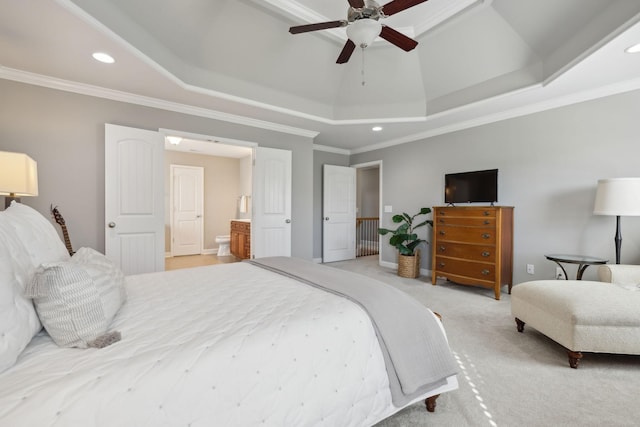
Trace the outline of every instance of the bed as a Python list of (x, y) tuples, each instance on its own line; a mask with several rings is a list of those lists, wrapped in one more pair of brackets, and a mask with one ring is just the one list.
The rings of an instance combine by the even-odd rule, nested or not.
[[(30, 279), (29, 275), (42, 274), (42, 266), (65, 265), (72, 262), (57, 245), (46, 240), (56, 233), (50, 223), (30, 208), (14, 204), (0, 215), (0, 259), (4, 259), (0, 271), (0, 309), (21, 318), (31, 335), (12, 363), (0, 362), (0, 424), (15, 426), (213, 426), (255, 426), (259, 425), (296, 426), (359, 426), (375, 424), (406, 406), (457, 388), (454, 363), (441, 325), (430, 311), (424, 308), (424, 323), (436, 325), (430, 332), (431, 347), (422, 352), (419, 344), (397, 350), (387, 328), (398, 319), (375, 320), (375, 298), (361, 303), (353, 298), (359, 289), (335, 289), (333, 283), (324, 288), (323, 281), (333, 282), (336, 272), (350, 283), (371, 283), (392, 288), (361, 276), (299, 260), (278, 258), (131, 276), (122, 279), (126, 297), (107, 325), (106, 335), (117, 333), (122, 338), (101, 348), (60, 347), (28, 310), (28, 304), (14, 296), (14, 305), (2, 305), (7, 285), (13, 280), (19, 291)], [(28, 256), (15, 255), (18, 240), (6, 235), (21, 229), (33, 228), (28, 238)], [(411, 363), (439, 366), (414, 375), (388, 359), (401, 359), (408, 355)], [(6, 216), (15, 221), (19, 214), (38, 226), (8, 227)], [(15, 328), (3, 313), (0, 339), (5, 340)], [(424, 374), (428, 380), (409, 385), (413, 379)], [(11, 351), (16, 340), (0, 343)], [(40, 251), (32, 245), (49, 246)]]

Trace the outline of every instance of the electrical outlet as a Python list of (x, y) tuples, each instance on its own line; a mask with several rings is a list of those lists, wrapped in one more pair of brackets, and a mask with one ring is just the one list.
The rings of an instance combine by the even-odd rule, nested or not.
[(561, 267), (556, 267), (556, 277), (554, 277), (558, 280), (565, 280), (566, 278), (565, 274)]
[(534, 273), (534, 265), (532, 264), (527, 264), (526, 269), (527, 273), (533, 275)]

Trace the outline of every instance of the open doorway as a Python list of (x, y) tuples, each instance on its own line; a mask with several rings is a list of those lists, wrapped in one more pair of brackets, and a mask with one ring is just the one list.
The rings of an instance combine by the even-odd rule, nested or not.
[[(167, 258), (185, 254), (179, 250), (176, 244), (185, 240), (181, 233), (190, 233), (195, 227), (175, 227), (176, 215), (183, 215), (178, 197), (181, 191), (176, 191), (176, 182), (170, 171), (176, 167), (199, 168), (203, 170), (202, 203), (200, 208), (193, 211), (194, 221), (201, 221), (200, 247), (193, 250), (189, 255), (198, 257), (205, 256), (211, 259), (209, 263), (230, 262), (234, 257), (216, 257), (221, 246), (228, 243), (224, 238), (229, 236), (231, 220), (251, 220), (251, 210), (253, 147), (249, 143), (227, 142), (217, 138), (200, 138), (191, 135), (179, 137), (172, 142), (168, 137), (165, 146), (165, 251)], [(175, 131), (164, 131), (168, 135), (176, 135)], [(193, 262), (204, 262), (200, 259)]]
[(378, 231), (381, 212), (382, 189), (381, 185), (382, 179), (382, 161), (376, 161), (352, 166), (356, 169), (356, 259), (364, 257), (379, 256), (379, 246), (380, 238)]

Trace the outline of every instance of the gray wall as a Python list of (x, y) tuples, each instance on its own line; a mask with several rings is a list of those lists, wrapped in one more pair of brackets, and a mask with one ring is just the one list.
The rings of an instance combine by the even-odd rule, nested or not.
[(322, 193), (323, 171), (323, 165), (349, 166), (349, 156), (340, 154), (327, 152), (318, 150), (314, 150), (313, 155), (313, 258), (319, 261), (322, 257)]
[(312, 139), (184, 114), (76, 94), (0, 79), (0, 91), (2, 98), (0, 105), (0, 150), (27, 153), (38, 162), (39, 184), (39, 197), (23, 198), (24, 202), (48, 216), (50, 202), (58, 206), (66, 221), (74, 247), (88, 246), (104, 251), (104, 124), (109, 123), (151, 130), (166, 128), (199, 134), (256, 142), (261, 146), (291, 150), (293, 159), (292, 255), (308, 259), (312, 258), (313, 226), (313, 162)]
[[(423, 207), (443, 205), (444, 173), (499, 168), (499, 205), (515, 206), (514, 277), (515, 284), (529, 279), (554, 278), (555, 264), (543, 258), (545, 253), (576, 253), (604, 257), (615, 262), (614, 243), (615, 217), (592, 215), (597, 179), (616, 177), (640, 176), (640, 149), (637, 114), (640, 110), (640, 91), (636, 91), (434, 137), (415, 142), (351, 156), (352, 165), (382, 159), (383, 191), (383, 205), (392, 205), (395, 213), (384, 213), (383, 226), (391, 226), (391, 215), (403, 211), (414, 213)], [(622, 263), (640, 264), (640, 217), (622, 217)], [(396, 253), (383, 238), (382, 261), (396, 263)], [(423, 251), (423, 268), (431, 269), (429, 248)], [(585, 273), (584, 279), (595, 279), (596, 268), (590, 266)], [(535, 265), (535, 275), (526, 274), (527, 263)], [(569, 270), (569, 276), (575, 276), (575, 267)]]
[[(256, 142), (263, 146), (292, 150), (293, 156), (292, 254), (308, 259), (321, 257), (322, 213), (322, 164), (349, 165), (382, 159), (384, 205), (393, 205), (394, 211), (416, 212), (420, 207), (443, 204), (444, 173), (493, 168), (499, 168), (499, 204), (515, 206), (515, 281), (552, 277), (556, 266), (543, 258), (545, 253), (582, 253), (614, 259), (615, 218), (592, 215), (597, 179), (640, 175), (637, 113), (640, 109), (640, 91), (623, 94), (366, 153), (348, 156), (313, 150), (310, 139), (193, 116), (54, 90), (0, 79), (0, 150), (25, 152), (38, 161), (40, 196), (22, 200), (48, 216), (49, 204), (58, 205), (67, 222), (74, 247), (88, 246), (104, 250), (104, 122), (147, 129), (167, 128)], [(622, 263), (640, 263), (640, 218), (624, 217), (622, 221), (623, 235)], [(385, 262), (396, 262), (395, 251), (383, 239), (382, 256)], [(532, 276), (525, 273), (526, 263), (535, 264), (536, 274)], [(429, 250), (424, 250), (423, 268), (430, 268)], [(391, 214), (383, 214), (383, 226), (390, 226)], [(595, 268), (587, 269), (586, 278), (594, 278)]]

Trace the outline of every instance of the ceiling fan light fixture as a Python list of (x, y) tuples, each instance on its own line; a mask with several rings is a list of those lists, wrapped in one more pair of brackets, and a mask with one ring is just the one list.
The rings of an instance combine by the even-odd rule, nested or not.
[(365, 19), (360, 19), (349, 25), (346, 30), (348, 38), (361, 48), (365, 48), (371, 45), (375, 39), (375, 38), (379, 36), (382, 29), (382, 26), (380, 22), (374, 19), (364, 18)]

